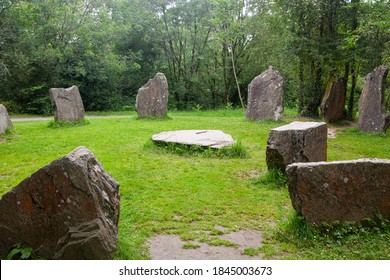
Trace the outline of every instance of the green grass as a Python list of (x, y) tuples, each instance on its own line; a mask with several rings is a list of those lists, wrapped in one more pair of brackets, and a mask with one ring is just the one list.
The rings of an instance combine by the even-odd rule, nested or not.
[[(305, 239), (304, 225), (297, 223), (286, 186), (281, 188), (282, 180), (275, 184), (275, 177), (264, 177), (267, 172), (265, 152), (269, 130), (298, 119), (291, 113), (280, 121), (253, 122), (245, 119), (242, 110), (220, 110), (218, 111), (170, 112), (171, 120), (136, 120), (136, 114), (131, 113), (121, 116), (89, 119), (89, 125), (52, 129), (48, 127), (48, 121), (15, 122), (12, 136), (0, 141), (0, 196), (9, 191), (29, 175), (50, 162), (69, 153), (78, 146), (85, 146), (91, 150), (109, 173), (120, 183), (121, 205), (117, 259), (148, 259), (147, 239), (157, 234), (176, 234), (188, 241), (200, 241), (219, 246), (231, 246), (235, 244), (225, 244), (218, 236), (217, 226), (224, 227), (224, 233), (245, 229), (261, 230), (265, 236), (264, 245), (255, 251), (248, 249), (246, 254), (256, 254), (260, 251), (266, 258), (307, 259), (389, 259), (389, 229), (361, 230), (343, 235), (342, 243), (325, 236)], [(181, 129), (217, 129), (229, 134), (245, 149), (245, 157), (209, 156), (188, 153), (180, 154), (150, 147), (151, 135), (164, 131)], [(366, 157), (390, 158), (390, 136), (365, 134), (351, 129), (337, 132), (337, 138), (328, 140), (328, 160), (355, 159)]]

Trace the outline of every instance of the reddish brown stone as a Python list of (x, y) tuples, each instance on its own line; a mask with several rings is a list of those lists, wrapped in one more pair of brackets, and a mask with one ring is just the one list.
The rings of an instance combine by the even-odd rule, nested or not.
[[(71, 256), (76, 259), (101, 259), (112, 258), (116, 250), (117, 234), (117, 227), (119, 219), (119, 184), (108, 174), (90, 151), (84, 147), (79, 147), (68, 155), (54, 161), (50, 164), (42, 168), (23, 181), (16, 187), (4, 195), (0, 201), (0, 255), (6, 254), (14, 244), (21, 243), (27, 247), (31, 247), (37, 255), (49, 259)], [(83, 236), (73, 232), (78, 228), (85, 233), (85, 228), (79, 225), (89, 223), (91, 229), (102, 228), (97, 234), (105, 244), (112, 244), (109, 246), (96, 244), (92, 246), (88, 239), (80, 239), (77, 247), (67, 243), (75, 241), (65, 236)], [(99, 254), (94, 255), (90, 251), (90, 246), (98, 248), (106, 248), (108, 251), (96, 250)], [(66, 256), (60, 253), (66, 251)], [(73, 247), (74, 252), (68, 250)]]
[(366, 218), (375, 219), (378, 214), (385, 219), (390, 219), (390, 160), (370, 159), (362, 159), (360, 160), (335, 162), (301, 163), (297, 163), (289, 165), (286, 171), (288, 176), (289, 191), (292, 204), (298, 214), (304, 216), (308, 224), (312, 224), (331, 223), (336, 221), (343, 222), (349, 221), (360, 222)]
[(321, 108), (321, 112), (326, 122), (333, 122), (341, 120), (344, 118), (345, 104), (346, 99), (345, 84), (343, 79), (339, 78), (338, 80), (332, 79), (328, 83), (326, 91), (320, 107)]

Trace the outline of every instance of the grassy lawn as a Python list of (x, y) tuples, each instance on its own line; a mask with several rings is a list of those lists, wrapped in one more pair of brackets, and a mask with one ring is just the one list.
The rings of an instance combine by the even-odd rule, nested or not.
[[(148, 259), (147, 239), (157, 234), (179, 234), (183, 240), (201, 240), (210, 244), (221, 244), (220, 231), (215, 229), (216, 224), (229, 230), (254, 229), (262, 231), (265, 237), (264, 245), (258, 250), (264, 253), (266, 258), (301, 259), (390, 259), (390, 230), (387, 224), (371, 228), (331, 229), (328, 234), (307, 229), (301, 219), (294, 214), (286, 185), (277, 185), (273, 180), (259, 182), (258, 177), (266, 173), (265, 151), (269, 130), (296, 120), (292, 111), (287, 111), (287, 115), (281, 122), (252, 122), (245, 120), (243, 110), (223, 110), (202, 112), (170, 112), (171, 120), (137, 120), (134, 113), (125, 114), (111, 118), (89, 119), (89, 125), (63, 128), (48, 128), (48, 121), (14, 122), (14, 136), (0, 139), (0, 196), (9, 191), (27, 176), (54, 160), (67, 154), (79, 146), (85, 146), (92, 151), (108, 172), (120, 183), (121, 207), (119, 230), (119, 244), (116, 259)], [(231, 135), (244, 146), (248, 154), (246, 158), (224, 158), (199, 155), (178, 155), (150, 145), (151, 135), (164, 131), (180, 129), (219, 129)], [(390, 136), (359, 133), (355, 128), (337, 132), (337, 139), (328, 139), (328, 161), (369, 157), (390, 158)]]

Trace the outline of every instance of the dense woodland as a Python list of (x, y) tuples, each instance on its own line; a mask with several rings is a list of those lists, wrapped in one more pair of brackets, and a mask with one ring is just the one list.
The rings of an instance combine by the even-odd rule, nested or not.
[(301, 115), (315, 117), (319, 114), (318, 108), (330, 77), (342, 77), (348, 81), (346, 112), (349, 118), (353, 118), (365, 75), (381, 64), (390, 64), (390, 1), (338, 0), (169, 0), (38, 0), (24, 1), (0, 0), (0, 100), (12, 113), (51, 114), (48, 90), (52, 87), (79, 86), (86, 110), (116, 110), (133, 109), (137, 90), (158, 72), (166, 73), (170, 89), (170, 109), (185, 110), (241, 107), (246, 105), (247, 87), (251, 80), (271, 65), (281, 73), (285, 80), (285, 106), (296, 107)]

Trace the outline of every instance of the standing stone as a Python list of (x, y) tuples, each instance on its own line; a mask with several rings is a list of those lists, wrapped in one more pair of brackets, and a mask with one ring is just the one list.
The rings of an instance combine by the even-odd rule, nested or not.
[(90, 151), (84, 147), (79, 147), (67, 155), (54, 161), (28, 177), (12, 190), (4, 195), (0, 201), (0, 256), (6, 254), (14, 244), (21, 243), (27, 247), (31, 247), (37, 255), (49, 259), (112, 259), (116, 250), (118, 229), (120, 196), (119, 195), (119, 184), (108, 174)]
[(387, 66), (379, 66), (371, 73), (366, 76), (362, 93), (359, 100), (359, 115), (358, 124), (359, 130), (366, 132), (381, 133), (385, 133), (390, 123), (390, 119), (385, 108), (384, 100), (385, 82), (387, 75), (389, 70)]
[(136, 98), (136, 109), (138, 113), (139, 117), (163, 117), (167, 114), (168, 108), (168, 96), (169, 96), (167, 79), (163, 73), (157, 73), (154, 78), (149, 80), (144, 86), (139, 89)]
[(362, 159), (360, 160), (332, 162), (306, 163), (296, 163), (288, 166), (287, 170), (289, 194), (294, 208), (298, 214), (304, 216), (308, 224), (331, 223), (337, 221), (344, 222), (349, 221), (360, 222), (366, 218), (375, 219), (379, 213), (385, 219), (390, 220), (390, 160), (370, 159)]
[(260, 120), (272, 119), (276, 121), (282, 118), (283, 114), (283, 96), (284, 92), (283, 88), (284, 84), (284, 80), (280, 74), (270, 66), (269, 69), (258, 76), (249, 84), (248, 89), (248, 106), (246, 114), (246, 118), (250, 119), (255, 121)]
[(82, 120), (84, 117), (84, 108), (83, 104), (79, 90), (77, 86), (73, 86), (69, 88), (51, 88), (49, 91), (50, 95), (51, 103), (54, 113), (54, 117), (56, 121), (69, 122), (74, 122), (78, 120)]
[(325, 94), (320, 107), (323, 116), (326, 122), (333, 122), (341, 120), (344, 118), (344, 111), (345, 107), (346, 95), (344, 79), (340, 78), (336, 80), (333, 77), (329, 82), (327, 86)]
[(327, 155), (327, 127), (326, 123), (310, 122), (293, 122), (293, 123), (273, 129), (270, 132), (267, 143), (266, 154), (266, 160), (268, 169), (280, 169), (283, 173), (289, 164), (299, 162), (309, 162), (326, 161)]
[(8, 112), (6, 108), (3, 104), (0, 104), (0, 134), (4, 134), (7, 130), (8, 129), (13, 129), (13, 125), (9, 116)]

